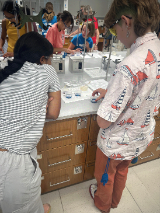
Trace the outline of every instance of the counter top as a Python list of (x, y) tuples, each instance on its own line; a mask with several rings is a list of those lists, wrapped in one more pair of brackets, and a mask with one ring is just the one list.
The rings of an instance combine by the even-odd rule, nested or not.
[[(101, 101), (100, 101), (97, 103), (93, 103), (89, 100), (91, 99), (85, 99), (87, 100), (73, 102), (71, 103), (65, 103), (62, 99), (61, 102), (61, 107), (60, 114), (57, 120), (62, 120), (64, 119), (76, 117), (89, 115), (92, 114), (96, 114)], [(65, 87), (64, 86), (64, 82), (78, 81), (83, 82), (94, 80), (97, 80), (94, 78), (92, 78), (83, 71), (82, 73), (71, 73), (69, 70), (69, 57), (66, 57), (65, 60), (65, 74), (58, 74), (59, 79), (61, 88)], [(111, 63), (111, 66), (108, 73), (109, 75), (107, 79), (109, 82), (110, 78), (110, 77), (114, 71), (115, 67), (115, 63)], [(117, 55), (122, 54), (120, 55), (124, 56), (126, 55), (126, 51), (121, 52), (117, 53)], [(53, 120), (51, 119), (46, 119), (46, 122)], [(88, 67), (90, 66), (88, 62)], [(100, 78), (103, 79), (105, 78)]]

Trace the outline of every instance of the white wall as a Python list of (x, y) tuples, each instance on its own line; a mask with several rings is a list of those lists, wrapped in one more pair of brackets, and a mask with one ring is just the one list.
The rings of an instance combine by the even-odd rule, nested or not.
[(68, 4), (69, 4), (68, 7), (69, 13), (70, 11), (72, 15), (76, 15), (78, 10), (79, 10), (81, 5), (90, 5), (92, 7), (93, 11), (96, 11), (96, 13), (95, 17), (104, 17), (106, 15), (109, 8), (111, 4), (111, 2), (114, 0), (67, 0), (69, 1)]

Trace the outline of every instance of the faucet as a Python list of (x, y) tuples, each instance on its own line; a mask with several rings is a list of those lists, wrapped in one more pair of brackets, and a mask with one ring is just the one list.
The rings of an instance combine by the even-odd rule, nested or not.
[(107, 70), (108, 60), (107, 62), (107, 57), (105, 56), (102, 57), (102, 61), (103, 67), (102, 66), (103, 70)]

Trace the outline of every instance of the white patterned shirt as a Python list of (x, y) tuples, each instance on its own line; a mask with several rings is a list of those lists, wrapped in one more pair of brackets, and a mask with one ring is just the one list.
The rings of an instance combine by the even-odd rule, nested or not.
[(14, 152), (18, 154), (23, 154), (30, 153), (36, 146), (40, 139), (42, 135), (42, 131), (44, 126), (46, 114), (46, 108), (48, 97), (48, 92), (55, 92), (60, 90), (59, 80), (56, 72), (52, 66), (46, 64), (42, 65), (32, 64), (34, 63), (25, 62), (21, 69), (15, 73), (11, 75), (0, 84), (0, 148), (4, 148), (9, 150), (10, 152)]
[(151, 144), (154, 137), (155, 120), (154, 117), (158, 113), (160, 92), (160, 42), (155, 33), (148, 33), (142, 37), (137, 38), (131, 47), (131, 54), (121, 62), (117, 67), (109, 83), (105, 97), (98, 110), (97, 114), (104, 119), (113, 123), (106, 129), (100, 129), (98, 137), (97, 145), (105, 155), (112, 159), (119, 160), (130, 160), (139, 155)]

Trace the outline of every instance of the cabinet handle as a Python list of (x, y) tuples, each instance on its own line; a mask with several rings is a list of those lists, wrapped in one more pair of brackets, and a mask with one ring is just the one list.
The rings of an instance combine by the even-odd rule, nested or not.
[(64, 163), (71, 161), (71, 158), (67, 159), (69, 160), (60, 161), (62, 162), (57, 162), (53, 164), (50, 164), (47, 166), (51, 167), (49, 166), (53, 166)]
[(141, 160), (154, 156), (154, 155), (151, 151), (151, 155), (149, 156), (143, 157), (143, 158), (139, 156), (139, 157)]
[(57, 136), (59, 137), (51, 138), (47, 138), (47, 141), (59, 139), (72, 136), (74, 135), (71, 133), (69, 135)]
[(65, 181), (54, 184), (53, 183), (52, 185), (50, 181), (50, 188), (51, 187), (65, 183), (70, 181), (70, 180), (69, 176), (67, 181), (66, 179)]

